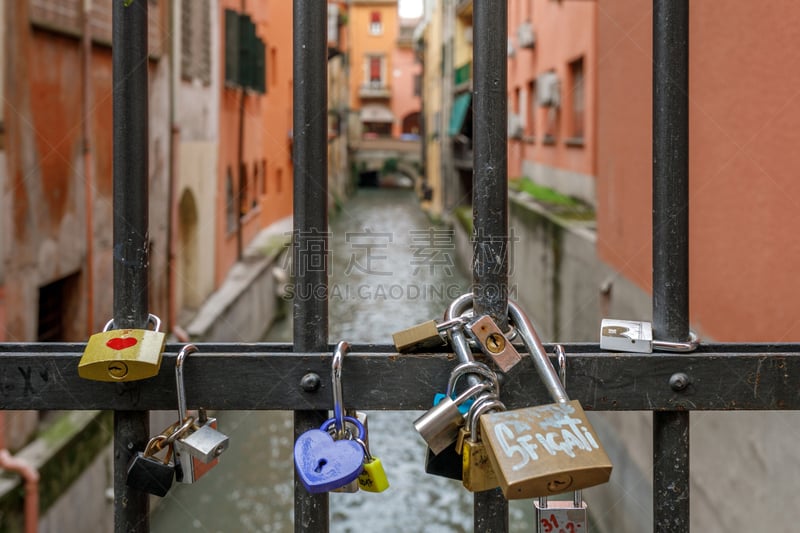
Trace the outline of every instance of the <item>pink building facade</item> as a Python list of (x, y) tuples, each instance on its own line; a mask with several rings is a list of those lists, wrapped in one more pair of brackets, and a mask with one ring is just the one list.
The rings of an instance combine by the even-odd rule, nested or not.
[(554, 2), (550, 0), (509, 0), (508, 7), (509, 56), (508, 61), (509, 162), (508, 167), (509, 177), (526, 176), (539, 183), (594, 205), (597, 143), (596, 126), (596, 66), (597, 62), (596, 31), (597, 6), (595, 2)]

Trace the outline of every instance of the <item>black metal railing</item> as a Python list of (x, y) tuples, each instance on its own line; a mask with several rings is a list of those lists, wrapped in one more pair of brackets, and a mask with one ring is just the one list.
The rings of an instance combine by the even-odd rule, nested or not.
[[(314, 373), (325, 383), (330, 371), (332, 346), (328, 344), (327, 268), (306, 268), (302, 265), (327, 265), (326, 70), (326, 3), (309, 0), (294, 0), (294, 80), (294, 125), (294, 247), (295, 283), (309, 287), (300, 292), (317, 296), (294, 302), (294, 344), (202, 344), (185, 376), (189, 407), (222, 410), (293, 410), (296, 435), (320, 424), (333, 402), (329, 388), (312, 386)], [(787, 377), (800, 373), (800, 352), (795, 344), (705, 344), (691, 354), (644, 355), (601, 352), (597, 344), (566, 344), (570, 359), (569, 397), (579, 400), (586, 410), (607, 411), (642, 410), (654, 412), (654, 531), (676, 532), (689, 530), (689, 412), (693, 410), (800, 410), (800, 391)], [(688, 0), (654, 0), (654, 208), (653, 231), (654, 267), (653, 326), (662, 340), (683, 341), (688, 333)], [(82, 380), (76, 370), (84, 344), (0, 344), (0, 409), (112, 409), (115, 413), (114, 453), (115, 531), (148, 532), (148, 496), (125, 486), (125, 468), (132, 454), (143, 449), (149, 435), (148, 410), (175, 410), (175, 379), (170, 371), (181, 346), (168, 344), (159, 375), (146, 381), (112, 384)], [(144, 327), (147, 314), (147, 1), (134, 3), (134, 9), (114, 1), (114, 321), (119, 327)], [(475, 308), (504, 323), (507, 303), (506, 72), (506, 2), (476, 2), (474, 9), (475, 112), (474, 187), (475, 262), (473, 283)], [(344, 380), (350, 406), (365, 410), (427, 410), (432, 396), (453, 367), (451, 352), (397, 356), (392, 346), (353, 346)], [(550, 401), (541, 388), (531, 388), (537, 377), (532, 363), (527, 357), (504, 383), (502, 400), (511, 409)], [(313, 533), (328, 531), (328, 495), (311, 495), (295, 482), (295, 531)], [(508, 531), (508, 504), (498, 490), (475, 494), (475, 530), (501, 532)], [(680, 372), (690, 376), (690, 387), (672, 387), (671, 378)], [(757, 376), (759, 381), (758, 395), (746, 376)], [(369, 389), (357, 385), (369, 381)]]

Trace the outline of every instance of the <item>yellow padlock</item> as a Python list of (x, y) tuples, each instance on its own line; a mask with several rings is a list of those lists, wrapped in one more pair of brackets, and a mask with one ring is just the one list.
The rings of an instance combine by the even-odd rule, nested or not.
[(133, 381), (149, 378), (158, 374), (166, 341), (165, 333), (159, 331), (161, 322), (157, 316), (150, 314), (147, 321), (154, 325), (155, 330), (131, 329), (113, 329), (113, 319), (107, 323), (103, 332), (97, 333), (90, 337), (78, 366), (78, 373), (81, 378), (108, 382)]
[(358, 478), (358, 485), (361, 490), (377, 493), (385, 491), (389, 486), (388, 479), (380, 459), (370, 454), (367, 444), (362, 440), (358, 438), (353, 439), (360, 444), (364, 451), (364, 460), (363, 469)]
[(499, 481), (490, 461), (486, 447), (481, 440), (479, 422), (481, 416), (491, 410), (505, 411), (505, 405), (494, 395), (490, 395), (476, 401), (468, 416), (470, 421), (470, 429), (463, 443), (462, 454), (462, 485), (471, 492), (480, 492), (499, 487)]

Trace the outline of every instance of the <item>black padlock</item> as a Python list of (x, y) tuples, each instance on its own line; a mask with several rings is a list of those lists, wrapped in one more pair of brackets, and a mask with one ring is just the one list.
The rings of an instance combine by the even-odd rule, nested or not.
[[(165, 496), (173, 484), (175, 473), (175, 466), (171, 459), (173, 451), (172, 444), (168, 442), (168, 436), (158, 435), (149, 441), (144, 452), (138, 452), (128, 463), (126, 483), (129, 487), (161, 497)], [(164, 449), (164, 444), (167, 444), (167, 451), (163, 460), (156, 457), (157, 453)]]
[(434, 454), (430, 448), (427, 448), (427, 454), (425, 464), (425, 471), (426, 473), (443, 477), (460, 481), (462, 480), (463, 467), (461, 455), (457, 453), (456, 449), (457, 443), (455, 441), (438, 454)]

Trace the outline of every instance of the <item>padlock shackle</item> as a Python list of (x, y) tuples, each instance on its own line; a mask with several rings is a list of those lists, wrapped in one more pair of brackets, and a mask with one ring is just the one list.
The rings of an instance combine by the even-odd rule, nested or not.
[[(358, 431), (358, 439), (362, 440), (366, 439), (366, 430), (363, 424), (356, 417), (344, 416), (344, 421), (349, 423), (356, 427)], [(322, 423), (320, 430), (327, 433), (331, 425), (335, 425), (336, 421), (335, 418), (331, 418)], [(336, 437), (335, 440), (341, 440), (340, 438)], [(342, 438), (344, 438), (344, 430), (343, 434)]]
[[(147, 323), (155, 325), (153, 330), (160, 333), (161, 321), (159, 317), (153, 314), (148, 314), (148, 319)], [(111, 330), (114, 329), (114, 320), (112, 317), (105, 325), (103, 329), (104, 333)]]
[(472, 424), (473, 417), (476, 410), (479, 406), (486, 402), (500, 399), (496, 394), (490, 391), (480, 395), (473, 403), (470, 407), (468, 411), (465, 416), (465, 426), (468, 430), (471, 428)]
[(554, 347), (557, 358), (559, 380), (562, 386), (562, 387), (566, 388), (566, 383), (567, 361), (565, 351), (562, 345), (558, 344)]
[(451, 373), (446, 390), (446, 396), (451, 397), (458, 381), (462, 376), (470, 374), (478, 374), (485, 377), (491, 381), (493, 392), (499, 396), (500, 392), (500, 387), (497, 375), (485, 364), (477, 361), (472, 361), (458, 364)]
[(690, 330), (689, 335), (689, 340), (682, 342), (665, 341), (654, 339), (652, 341), (652, 349), (655, 350), (680, 353), (687, 353), (695, 351), (699, 344), (699, 337), (695, 332)]
[(334, 419), (337, 439), (343, 438), (345, 428), (344, 424), (345, 420), (343, 402), (342, 375), (343, 360), (345, 355), (350, 352), (350, 346), (348, 342), (344, 341), (340, 341), (335, 348), (332, 358), (332, 386)]
[(182, 421), (186, 419), (187, 404), (185, 391), (183, 371), (185, 357), (186, 358), (190, 353), (194, 353), (199, 351), (195, 344), (186, 344), (180, 351), (177, 356), (175, 369), (176, 385), (176, 389), (178, 400), (179, 421), (180, 419)]
[(569, 399), (560, 381), (557, 373), (551, 364), (543, 345), (530, 320), (517, 303), (509, 299), (508, 304), (509, 317), (519, 333), (533, 361), (540, 378), (551, 396), (557, 403), (567, 403)]
[(459, 405), (477, 394), (490, 388), (489, 384), (483, 381), (479, 381), (476, 383), (471, 385), (464, 391), (453, 400), (452, 400), (455, 405)]
[(481, 416), (491, 410), (505, 411), (505, 406), (499, 399), (488, 397), (487, 401), (482, 401), (479, 399), (474, 405), (473, 403), (474, 412), (470, 421), (470, 432), (469, 439), (473, 442), (479, 441), (478, 432), (480, 428), (478, 423)]
[[(474, 361), (474, 359), (465, 334), (462, 328), (450, 328), (446, 330), (451, 345), (459, 361), (463, 363)], [(458, 319), (465, 312), (472, 307), (473, 297), (471, 293), (467, 293), (455, 299), (448, 307), (443, 318), (446, 322)]]

